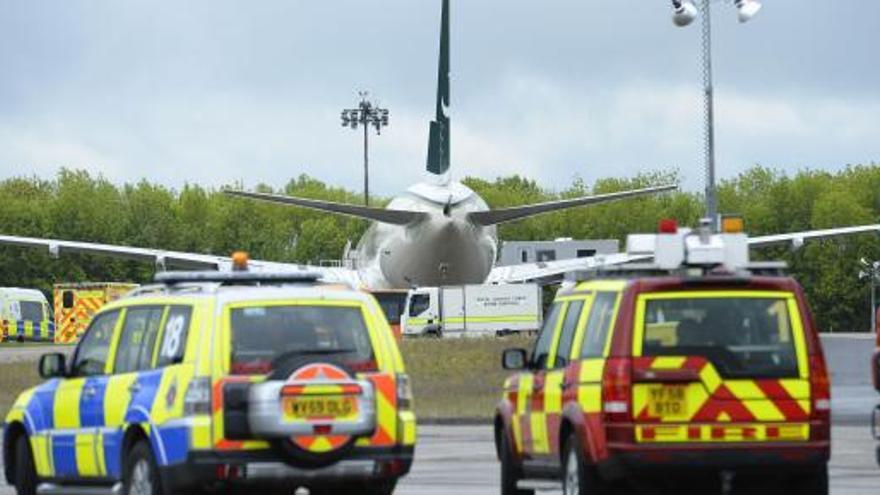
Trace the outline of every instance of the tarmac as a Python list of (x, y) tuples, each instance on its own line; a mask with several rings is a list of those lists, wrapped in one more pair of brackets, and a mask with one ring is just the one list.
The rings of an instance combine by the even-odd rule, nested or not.
[[(875, 458), (875, 443), (870, 434), (870, 414), (880, 397), (871, 384), (870, 359), (875, 347), (873, 335), (857, 334), (824, 335), (823, 342), (832, 378), (833, 443), (830, 476), (832, 495), (863, 495), (878, 492), (880, 485), (880, 469)], [(491, 426), (487, 425), (423, 425), (419, 427), (419, 438), (413, 470), (400, 484), (396, 495), (470, 495), (499, 493), (499, 466), (495, 456)], [(32, 358), (47, 349), (38, 347), (25, 347), (17, 349), (7, 347), (0, 350), (0, 362)], [(559, 485), (554, 483), (539, 483), (532, 485), (541, 495), (562, 494)], [(15, 493), (11, 487), (0, 485), (0, 495), (10, 495)]]

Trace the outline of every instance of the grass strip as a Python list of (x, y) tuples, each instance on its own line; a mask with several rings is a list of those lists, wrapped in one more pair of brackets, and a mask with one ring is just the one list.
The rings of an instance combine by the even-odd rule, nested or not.
[(512, 373), (501, 368), (501, 355), (504, 349), (514, 347), (531, 347), (531, 339), (523, 336), (512, 336), (504, 338), (414, 339), (402, 341), (401, 347), (407, 371), (411, 378), (415, 400), (416, 414), (420, 421), (445, 420), (483, 420), (492, 418), (495, 407), (501, 398), (503, 381)]

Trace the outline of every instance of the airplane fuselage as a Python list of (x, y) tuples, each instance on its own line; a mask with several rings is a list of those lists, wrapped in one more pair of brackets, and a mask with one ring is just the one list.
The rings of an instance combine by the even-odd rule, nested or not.
[(465, 216), (469, 213), (489, 210), (487, 203), (469, 188), (458, 182), (435, 184), (423, 182), (410, 187), (403, 195), (394, 198), (386, 208), (392, 210), (419, 211), (427, 214), (421, 219), (404, 226), (374, 222), (361, 239), (357, 248), (357, 266), (361, 282), (372, 288), (409, 288), (415, 286), (435, 286), (483, 283), (494, 265), (498, 246), (495, 227), (482, 227), (469, 222)]

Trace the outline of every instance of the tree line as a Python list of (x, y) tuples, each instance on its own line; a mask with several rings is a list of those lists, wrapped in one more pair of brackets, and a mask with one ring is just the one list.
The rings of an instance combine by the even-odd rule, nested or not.
[[(179, 191), (143, 180), (137, 183), (118, 185), (83, 170), (61, 169), (55, 178), (17, 177), (0, 181), (0, 234), (43, 237), (221, 255), (246, 249), (254, 258), (287, 262), (310, 262), (340, 258), (347, 240), (356, 243), (369, 225), (364, 221), (305, 210), (228, 197), (220, 191), (187, 184)], [(847, 167), (837, 172), (802, 170), (792, 175), (759, 165), (718, 185), (719, 210), (743, 215), (750, 236), (880, 222), (880, 164)], [(821, 328), (826, 331), (868, 330), (870, 323), (869, 283), (859, 280), (860, 259), (880, 260), (880, 243), (874, 233), (838, 239), (809, 242), (799, 250), (777, 246), (752, 253), (759, 259), (784, 260), (805, 289)], [(675, 218), (683, 225), (696, 225), (704, 211), (702, 194), (683, 191), (558, 212), (499, 226), (500, 240), (542, 240), (564, 237), (620, 240), (622, 247), (628, 233), (654, 231), (660, 218)], [(0, 286), (36, 287), (49, 293), (53, 283), (84, 281), (150, 281), (155, 267), (143, 263), (86, 255), (63, 255), (55, 260), (42, 250), (2, 247), (0, 251)], [(677, 182), (676, 173), (658, 172), (627, 178), (606, 178), (590, 184), (577, 177), (562, 191), (548, 190), (533, 180), (516, 175), (487, 180), (470, 177), (462, 180), (495, 208)], [(257, 191), (360, 204), (360, 193), (331, 186), (303, 174), (279, 188), (260, 184)]]

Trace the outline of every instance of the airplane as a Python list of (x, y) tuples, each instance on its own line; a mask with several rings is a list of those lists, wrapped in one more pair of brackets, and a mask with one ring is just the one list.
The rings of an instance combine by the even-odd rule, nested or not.
[[(356, 269), (311, 266), (259, 260), (249, 262), (250, 269), (261, 270), (317, 272), (326, 282), (338, 282), (370, 289), (408, 289), (414, 286), (432, 286), (487, 283), (514, 283), (535, 280), (554, 280), (567, 272), (642, 260), (624, 253), (549, 262), (539, 262), (508, 266), (495, 266), (498, 243), (496, 225), (556, 211), (675, 190), (675, 184), (491, 210), (482, 198), (462, 183), (452, 180), (450, 166), (451, 153), (449, 108), (450, 102), (450, 27), (449, 0), (442, 0), (441, 34), (435, 121), (430, 122), (426, 171), (427, 179), (410, 187), (402, 194), (394, 198), (384, 209), (304, 198), (239, 191), (225, 191), (231, 196), (270, 202), (360, 218), (373, 222), (357, 245)], [(160, 272), (167, 269), (199, 269), (230, 270), (234, 267), (229, 257), (114, 245), (39, 238), (0, 235), (0, 245), (7, 245), (46, 249), (55, 257), (64, 252), (110, 256), (152, 262)], [(783, 234), (749, 240), (752, 246), (791, 242), (797, 247), (807, 239), (865, 232), (880, 231), (880, 225), (867, 225), (841, 229)]]
[(480, 284), (492, 278), (498, 247), (496, 228), (498, 224), (570, 208), (613, 201), (676, 189), (676, 184), (501, 209), (491, 210), (482, 198), (462, 183), (451, 179), (450, 166), (451, 149), (449, 108), (450, 104), (450, 33), (449, 0), (442, 0), (441, 35), (435, 120), (430, 123), (426, 173), (427, 179), (408, 188), (405, 193), (396, 197), (383, 209), (286, 196), (238, 191), (226, 191), (228, 195), (294, 206), (365, 219), (373, 222), (356, 247), (357, 280), (368, 287), (383, 289), (449, 285)]

